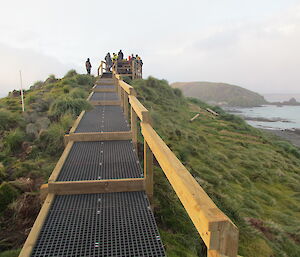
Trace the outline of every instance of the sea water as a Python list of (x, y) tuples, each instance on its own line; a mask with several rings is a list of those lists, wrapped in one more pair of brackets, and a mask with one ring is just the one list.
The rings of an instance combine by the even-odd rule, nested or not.
[(279, 107), (275, 105), (265, 105), (261, 107), (245, 108), (230, 108), (234, 114), (246, 117), (257, 118), (265, 118), (271, 120), (281, 120), (279, 121), (268, 122), (266, 121), (260, 121), (246, 120), (248, 124), (252, 125), (252, 126), (260, 128), (275, 129), (279, 130), (288, 129), (300, 128), (300, 106), (285, 106)]

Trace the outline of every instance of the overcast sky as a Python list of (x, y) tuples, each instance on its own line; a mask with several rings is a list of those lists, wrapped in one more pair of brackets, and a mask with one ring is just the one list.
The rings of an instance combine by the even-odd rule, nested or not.
[(44, 80), (49, 74), (64, 75), (69, 69), (74, 68), (83, 74), (85, 58), (90, 57), (95, 73), (98, 65), (108, 51), (115, 52), (122, 48), (125, 54), (138, 53), (144, 60), (144, 77), (153, 76), (166, 79), (170, 82), (183, 81), (207, 81), (232, 83), (262, 93), (300, 93), (300, 0), (290, 0), (164, 0), (153, 0), (149, 1), (135, 0), (119, 1), (83, 0), (12, 0), (8, 1), (0, 0), (1, 5), (0, 12), (0, 96), (6, 95), (8, 91), (19, 87), (19, 70), (22, 70), (25, 87), (38, 80)]

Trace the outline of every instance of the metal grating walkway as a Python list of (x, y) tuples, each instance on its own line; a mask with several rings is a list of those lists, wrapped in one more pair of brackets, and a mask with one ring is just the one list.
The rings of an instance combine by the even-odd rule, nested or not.
[(113, 85), (96, 85), (95, 88), (98, 89), (115, 89), (115, 86)]
[(96, 101), (108, 101), (106, 100), (110, 101), (119, 100), (117, 93), (113, 92), (94, 92), (91, 98), (89, 99), (93, 101), (95, 100)]
[[(165, 254), (156, 223), (145, 192), (122, 192), (118, 193), (61, 195), (56, 195), (50, 208), (37, 240), (31, 253), (31, 257), (132, 257), (164, 257)], [(74, 142), (72, 147), (61, 169), (56, 181), (74, 181), (137, 178), (143, 178), (144, 175), (134, 147), (130, 140), (115, 140), (111, 141)], [(93, 110), (86, 112), (79, 123), (75, 133), (104, 132), (113, 132), (130, 131), (130, 127), (120, 106), (94, 106)], [(95, 101), (110, 101), (119, 100), (116, 92), (94, 92), (90, 100)], [(104, 83), (95, 87), (108, 89), (115, 88), (115, 86)], [(106, 73), (106, 78), (112, 75)]]
[(75, 133), (94, 132), (108, 132), (125, 131), (129, 131), (130, 127), (124, 115), (120, 106), (95, 106), (92, 110), (85, 113), (76, 130), (75, 129)]
[(129, 178), (140, 178), (144, 176), (136, 153), (131, 141), (125, 140), (123, 141), (75, 142), (65, 162), (57, 179), (57, 181), (70, 181), (93, 180), (118, 179)]
[(146, 196), (144, 192), (124, 192), (122, 193), (90, 194), (86, 195), (72, 195), (56, 196), (40, 234), (40, 236), (32, 252), (32, 257), (53, 257), (62, 256), (83, 257), (87, 256), (116, 257), (138, 257), (142, 256), (153, 257), (160, 257), (165, 256), (164, 250), (154, 218)]

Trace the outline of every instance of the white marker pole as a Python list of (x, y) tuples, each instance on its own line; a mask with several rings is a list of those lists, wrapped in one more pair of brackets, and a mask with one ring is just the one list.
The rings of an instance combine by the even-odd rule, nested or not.
[(21, 93), (22, 108), (23, 113), (25, 111), (24, 98), (23, 93), (22, 78), (21, 70), (19, 71), (20, 73), (20, 79)]

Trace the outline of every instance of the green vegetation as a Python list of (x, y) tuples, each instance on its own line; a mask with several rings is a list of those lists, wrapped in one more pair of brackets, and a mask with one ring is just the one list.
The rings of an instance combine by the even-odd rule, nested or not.
[(201, 82), (179, 82), (171, 84), (172, 87), (181, 89), (186, 97), (195, 97), (203, 101), (213, 104), (217, 104), (233, 106), (250, 107), (262, 105), (267, 103), (263, 96), (259, 95), (259, 94), (243, 88), (241, 87), (223, 83)]
[[(240, 245), (239, 254), (245, 257), (300, 257), (300, 233), (299, 229), (300, 211), (300, 154), (299, 149), (286, 142), (251, 127), (238, 117), (226, 113), (218, 107), (212, 107), (197, 99), (183, 97), (181, 90), (171, 88), (165, 80), (158, 80), (150, 77), (146, 80), (128, 81), (135, 87), (139, 99), (151, 113), (155, 129), (217, 205), (240, 228)], [(0, 189), (1, 208), (0, 221), (0, 257), (10, 257), (17, 256), (20, 248), (27, 236), (25, 232), (32, 226), (40, 207), (38, 192), (39, 186), (47, 180), (64, 148), (63, 136), (73, 123), (75, 117), (84, 108), (90, 108), (84, 100), (94, 81), (93, 77), (69, 71), (62, 80), (52, 75), (44, 82), (37, 82), (25, 93), (27, 101), (26, 114), (21, 114), (19, 99), (11, 96), (0, 100), (0, 122), (0, 143)], [(155, 164), (155, 197), (154, 201), (155, 215), (168, 256), (192, 257), (205, 255), (206, 248), (160, 167)], [(217, 118), (204, 111), (207, 106), (221, 114)], [(200, 112), (200, 116), (193, 123), (188, 122), (195, 114)], [(143, 149), (141, 136), (139, 134), (139, 149)]]
[(64, 135), (70, 128), (81, 111), (89, 109), (90, 105), (85, 99), (94, 83), (95, 77), (78, 74), (73, 70), (67, 73), (63, 79), (57, 79), (53, 74), (44, 82), (38, 81), (25, 92), (25, 113), (21, 113), (21, 108), (19, 94), (10, 93), (8, 97), (0, 99), (0, 256), (18, 256), (19, 250), (10, 250), (21, 247), (27, 236), (26, 231), (32, 226), (40, 207), (40, 202), (38, 193), (40, 185), (46, 182), (64, 148), (63, 139)]
[[(171, 88), (166, 81), (150, 78), (146, 80), (139, 80), (131, 82), (137, 91), (139, 99), (151, 113), (155, 129), (222, 211), (239, 227), (240, 235), (239, 254), (246, 257), (281, 257), (285, 256), (294, 257), (300, 256), (300, 233), (299, 228), (300, 212), (300, 166), (299, 149), (289, 143), (263, 133), (259, 130), (247, 125), (243, 120), (233, 115), (227, 114), (218, 107), (209, 107), (222, 114), (217, 119), (203, 110), (209, 106), (197, 99), (186, 99)], [(191, 222), (159, 167), (155, 169), (155, 211), (161, 234), (169, 256), (205, 256), (203, 245)], [(191, 123), (187, 121), (200, 111), (200, 117)], [(140, 145), (143, 142), (140, 137)]]
[(14, 201), (18, 194), (17, 190), (12, 186), (6, 182), (3, 182), (0, 186), (0, 213), (4, 211), (8, 204), (12, 203)]

